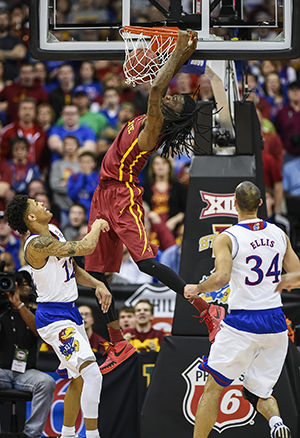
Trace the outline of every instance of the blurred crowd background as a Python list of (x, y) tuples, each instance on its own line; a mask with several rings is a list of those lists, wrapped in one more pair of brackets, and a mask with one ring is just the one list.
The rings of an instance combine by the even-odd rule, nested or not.
[[(26, 194), (40, 202), (53, 213), (51, 222), (61, 228), (67, 240), (80, 240), (87, 234), (89, 212), (93, 193), (99, 181), (99, 172), (103, 158), (122, 127), (132, 118), (147, 111), (149, 85), (144, 84), (131, 87), (126, 84), (121, 61), (39, 61), (31, 57), (29, 50), (29, 0), (0, 0), (0, 262), (5, 261), (5, 271), (26, 269), (23, 251), (23, 241), (26, 237), (11, 230), (5, 218), (5, 206), (17, 194)], [(242, 72), (246, 65), (236, 61), (236, 66), (241, 95), (255, 104), (260, 124), (264, 147), (263, 158), (268, 220), (278, 225), (290, 236), (293, 247), (300, 257), (300, 58), (295, 60), (251, 61), (247, 64), (249, 94), (243, 96)], [(192, 155), (179, 158), (164, 158), (155, 152), (139, 176), (144, 190), (145, 224), (151, 241), (159, 246), (158, 259), (178, 273), (179, 269), (190, 166)], [(155, 324), (155, 306), (147, 299), (141, 299), (131, 307), (118, 306), (120, 326), (126, 339), (133, 344), (142, 357), (145, 351), (156, 356), (166, 332)], [(57, 23), (111, 23), (121, 21), (122, 0), (56, 0)], [(111, 348), (103, 329), (100, 313), (90, 292), (80, 290), (79, 307), (92, 348), (103, 358)], [(130, 296), (138, 286), (157, 281), (138, 270), (125, 245), (120, 273), (106, 273), (114, 291), (125, 289)], [(179, 72), (170, 83), (168, 93), (192, 93), (199, 87), (201, 99), (216, 104), (209, 77)], [(120, 37), (117, 30), (82, 30), (54, 32), (53, 37), (63, 41), (80, 40), (113, 40)], [(245, 0), (244, 16), (250, 20), (265, 21), (273, 19), (274, 0)], [(161, 20), (163, 15), (147, 0), (131, 0), (132, 19), (141, 23)], [(51, 347), (38, 341), (34, 334), (25, 329), (27, 323), (19, 316), (19, 333), (30, 333), (28, 348), (33, 361), (27, 368), (50, 369), (36, 364), (36, 348), (49, 357)], [(10, 370), (13, 356), (6, 351), (14, 352), (13, 337), (2, 333), (0, 370)], [(252, 29), (251, 40), (268, 41), (280, 35), (272, 29)], [(183, 0), (184, 11), (192, 10), (192, 0)], [(51, 380), (45, 392), (52, 397), (55, 383)], [(294, 340), (294, 324), (288, 320), (289, 336)], [(216, 36), (225, 39), (231, 36), (218, 28)], [(14, 318), (7, 313), (6, 324), (9, 328)], [(8, 303), (3, 293), (0, 302), (1, 309)], [(78, 265), (84, 266), (84, 258), (75, 258)], [(167, 8), (170, 0), (160, 0)], [(36, 371), (36, 384), (42, 376)], [(217, 7), (214, 12), (216, 19), (220, 11)]]
[[(43, 61), (32, 59), (28, 50), (29, 30), (29, 1), (0, 0), (0, 252), (11, 258), (17, 270), (25, 264), (20, 236), (10, 230), (4, 216), (5, 205), (17, 193), (24, 193), (41, 202), (53, 212), (53, 222), (62, 229), (67, 239), (81, 239), (86, 233), (91, 200), (98, 181), (101, 161), (122, 126), (133, 117), (146, 112), (149, 87), (146, 83), (132, 88), (125, 84), (121, 61), (85, 61), (81, 62)], [(300, 211), (300, 59), (286, 61), (249, 61), (248, 66), (248, 86), (252, 91), (248, 97), (256, 106), (264, 142), (263, 159), (268, 219), (283, 228), (290, 236), (295, 250), (300, 251), (299, 215)], [(154, 153), (140, 177), (144, 190), (147, 229), (153, 242), (159, 245), (159, 259), (178, 272), (191, 156), (178, 159), (165, 159)], [(120, 0), (57, 0), (58, 21), (66, 23), (78, 23), (104, 21), (118, 21), (121, 9)], [(185, 73), (178, 73), (170, 83), (169, 93), (192, 93), (199, 85), (201, 99), (215, 102), (209, 78)], [(129, 283), (142, 283), (153, 280), (137, 270), (125, 246), (121, 273), (112, 275), (112, 282)], [(147, 0), (131, 1), (137, 20), (159, 20), (154, 7)], [(271, 15), (271, 2), (256, 0), (247, 3), (247, 15), (256, 17)], [(110, 37), (101, 30), (92, 35), (84, 35), (85, 39), (101, 39)], [(81, 37), (69, 31), (56, 36), (67, 40)], [(254, 37), (261, 40), (275, 37), (268, 30)], [(240, 62), (235, 62), (240, 82), (242, 68)], [(191, 1), (185, 1), (184, 8), (191, 8)]]

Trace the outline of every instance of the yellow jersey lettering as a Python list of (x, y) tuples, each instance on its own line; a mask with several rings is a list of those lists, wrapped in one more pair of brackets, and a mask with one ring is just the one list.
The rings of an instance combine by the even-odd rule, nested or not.
[(129, 122), (128, 123), (128, 128), (127, 130), (129, 135), (134, 129), (134, 120), (133, 120)]

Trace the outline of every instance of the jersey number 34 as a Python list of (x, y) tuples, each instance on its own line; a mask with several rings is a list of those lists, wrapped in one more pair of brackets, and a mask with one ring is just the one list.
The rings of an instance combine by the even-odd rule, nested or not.
[(246, 258), (246, 264), (251, 264), (255, 263), (253, 267), (249, 268), (255, 273), (256, 279), (255, 277), (251, 279), (247, 276), (245, 279), (245, 284), (250, 286), (254, 286), (259, 284), (263, 281), (264, 277), (274, 277), (272, 283), (278, 283), (281, 272), (278, 268), (279, 254), (278, 252), (274, 257), (266, 273), (266, 275), (261, 268), (262, 262), (262, 258), (256, 255), (252, 255)]

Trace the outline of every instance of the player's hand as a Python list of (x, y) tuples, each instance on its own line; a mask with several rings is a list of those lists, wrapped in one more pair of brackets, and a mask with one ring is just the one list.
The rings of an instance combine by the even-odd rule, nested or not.
[(96, 219), (91, 226), (91, 230), (100, 229), (101, 232), (105, 232), (109, 231), (110, 228), (108, 222), (106, 220), (102, 219)]
[(155, 343), (152, 339), (149, 343), (149, 347), (150, 351), (156, 351), (157, 348)]
[(197, 45), (198, 37), (196, 32), (191, 30), (183, 31), (178, 30), (178, 37), (176, 46), (175, 50), (179, 56), (180, 62), (180, 64), (183, 64), (189, 59), (196, 49)]
[(177, 51), (179, 51), (183, 54), (184, 53), (188, 53), (190, 52), (192, 54), (196, 48), (197, 42), (197, 34), (195, 31), (189, 30), (186, 31), (178, 30), (178, 36), (176, 46)]
[(128, 342), (133, 338), (132, 334), (128, 332), (128, 333), (123, 334), (123, 338)]
[(281, 293), (283, 289), (290, 291), (291, 289), (300, 287), (300, 273), (298, 272), (293, 272), (295, 273), (290, 273), (286, 274), (281, 277), (281, 281), (278, 284), (275, 291)]
[(96, 288), (95, 293), (96, 296), (103, 312), (103, 313), (107, 313), (108, 310), (111, 304), (112, 299), (112, 295), (111, 294), (104, 284), (105, 283), (100, 282), (99, 283)]
[(101, 232), (105, 232), (109, 231), (110, 227), (107, 221), (103, 219), (99, 219), (101, 223), (100, 224), (100, 228)]
[(198, 296), (199, 293), (198, 286), (197, 284), (187, 284), (184, 288), (184, 296), (189, 300), (194, 298)]
[(189, 32), (190, 39), (188, 43), (190, 54), (191, 54), (196, 50), (198, 39), (198, 35), (196, 31), (189, 29), (188, 30), (188, 34)]

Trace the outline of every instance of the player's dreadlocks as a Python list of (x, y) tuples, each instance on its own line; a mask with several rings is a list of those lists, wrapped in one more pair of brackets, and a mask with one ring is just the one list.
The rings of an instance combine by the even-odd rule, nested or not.
[(6, 209), (5, 215), (7, 219), (9, 225), (13, 230), (17, 230), (21, 234), (25, 234), (28, 229), (25, 223), (24, 218), (28, 205), (27, 203), (28, 199), (28, 195), (16, 195), (9, 203)]
[[(194, 136), (192, 130), (200, 129), (199, 134), (203, 135), (211, 128), (207, 126), (197, 127), (196, 124), (197, 117), (202, 108), (201, 104), (192, 97), (187, 94), (184, 94), (184, 106), (180, 114), (171, 109), (166, 105), (162, 105), (162, 111), (165, 117), (159, 142), (159, 148), (161, 148), (161, 155), (167, 157), (171, 154), (172, 158), (176, 155), (179, 156), (183, 153), (189, 154), (190, 151), (200, 150), (200, 146), (195, 144)], [(194, 96), (198, 97), (198, 90), (196, 90)]]

